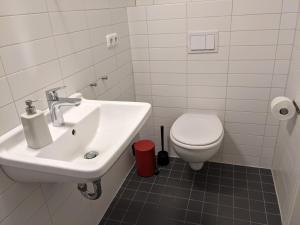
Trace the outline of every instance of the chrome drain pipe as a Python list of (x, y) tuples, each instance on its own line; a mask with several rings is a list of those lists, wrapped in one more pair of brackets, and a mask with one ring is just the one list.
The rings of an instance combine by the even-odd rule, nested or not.
[(94, 192), (89, 192), (87, 189), (87, 184), (85, 183), (79, 183), (77, 187), (81, 194), (86, 198), (90, 200), (95, 200), (99, 199), (102, 193), (101, 183), (101, 179), (97, 180), (92, 182), (93, 186)]

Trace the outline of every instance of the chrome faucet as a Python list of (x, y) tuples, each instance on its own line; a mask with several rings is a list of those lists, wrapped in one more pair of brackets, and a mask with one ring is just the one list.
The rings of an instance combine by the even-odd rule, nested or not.
[(46, 91), (46, 96), (48, 103), (51, 119), (53, 123), (53, 125), (57, 127), (62, 126), (63, 126), (64, 122), (63, 114), (60, 109), (61, 107), (74, 106), (79, 106), (81, 103), (81, 99), (79, 98), (63, 98), (59, 97), (57, 91), (61, 89), (65, 88), (65, 86), (62, 87), (54, 88)]

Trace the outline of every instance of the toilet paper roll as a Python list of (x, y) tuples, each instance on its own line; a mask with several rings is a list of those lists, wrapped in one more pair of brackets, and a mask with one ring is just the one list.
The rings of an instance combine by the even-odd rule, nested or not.
[(282, 121), (291, 119), (296, 113), (296, 110), (294, 105), (293, 104), (292, 100), (289, 99), (289, 98), (282, 96), (281, 96), (273, 99), (271, 103), (271, 111), (275, 118)]

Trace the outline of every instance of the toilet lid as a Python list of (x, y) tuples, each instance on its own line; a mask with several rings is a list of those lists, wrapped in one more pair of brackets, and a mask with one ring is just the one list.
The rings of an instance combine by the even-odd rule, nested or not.
[(194, 114), (184, 114), (175, 121), (171, 129), (171, 134), (177, 141), (187, 145), (199, 146), (208, 145), (213, 143), (217, 141), (222, 136), (223, 132), (223, 126), (220, 120), (216, 115)]

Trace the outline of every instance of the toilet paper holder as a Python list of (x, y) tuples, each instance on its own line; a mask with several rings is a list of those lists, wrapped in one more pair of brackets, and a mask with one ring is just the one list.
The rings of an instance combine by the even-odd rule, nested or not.
[(294, 99), (293, 102), (292, 100), (294, 107), (295, 105), (296, 113), (299, 114), (300, 114), (300, 109), (298, 105)]

